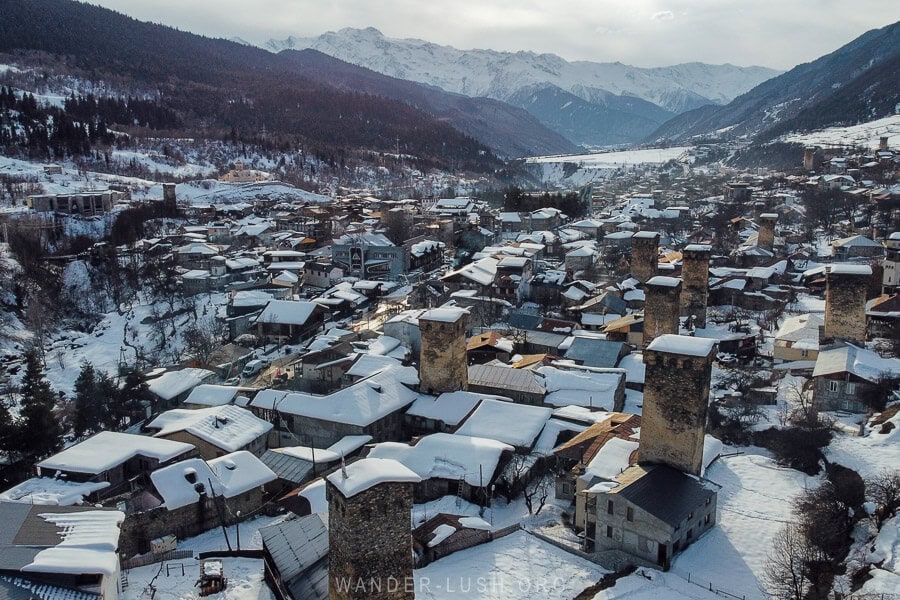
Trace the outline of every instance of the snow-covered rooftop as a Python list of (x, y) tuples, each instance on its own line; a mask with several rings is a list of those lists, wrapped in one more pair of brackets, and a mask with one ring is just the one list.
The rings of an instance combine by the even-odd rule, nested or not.
[(192, 368), (187, 368), (176, 371), (169, 371), (164, 373), (158, 377), (146, 381), (151, 392), (158, 397), (164, 400), (170, 400), (211, 378), (215, 378), (215, 373), (206, 369)]
[(422, 438), (413, 446), (403, 443), (387, 442), (375, 445), (368, 456), (372, 458), (383, 458), (396, 460), (408, 467), (423, 479), (438, 478), (457, 480), (464, 478), (469, 485), (480, 486), (488, 484), (496, 470), (503, 451), (513, 452), (514, 448), (507, 444), (491, 439), (441, 433), (435, 433)]
[(440, 421), (451, 426), (457, 425), (485, 398), (504, 401), (510, 401), (506, 398), (464, 391), (444, 392), (437, 397), (427, 396), (420, 396), (406, 412), (410, 415)]
[(0, 501), (40, 505), (48, 505), (69, 506), (83, 503), (84, 497), (110, 486), (108, 481), (96, 482), (76, 482), (48, 477), (40, 477), (27, 480), (5, 491), (0, 494)]
[(234, 399), (238, 392), (238, 388), (234, 386), (227, 386), (208, 384), (201, 384), (193, 389), (185, 401), (185, 404), (190, 404), (210, 406), (219, 406), (231, 403)]
[(681, 283), (681, 279), (673, 277), (663, 276), (658, 276), (653, 277), (647, 281), (647, 286), (674, 287), (678, 287)]
[(191, 444), (125, 433), (103, 431), (36, 464), (43, 473), (51, 473), (56, 470), (92, 474), (102, 473), (139, 455), (155, 459), (162, 464), (194, 449)]
[(826, 272), (829, 272), (834, 275), (872, 276), (872, 270), (871, 266), (862, 264), (842, 263), (836, 263), (826, 267)]
[(256, 323), (268, 323), (298, 325), (302, 325), (306, 323), (315, 310), (319, 305), (313, 302), (282, 300), (272, 300), (266, 306), (260, 315), (256, 318)]
[(716, 339), (710, 339), (670, 334), (665, 334), (654, 339), (647, 348), (647, 350), (693, 356), (707, 357), (713, 350), (716, 343)]
[(447, 322), (455, 322), (461, 318), (468, 315), (468, 310), (456, 307), (442, 307), (429, 310), (422, 314), (419, 318), (432, 321)]
[(344, 497), (351, 497), (382, 483), (418, 483), (423, 479), (407, 467), (396, 460), (380, 458), (364, 458), (335, 471), (327, 476), (328, 481), (338, 489)]
[(117, 511), (97, 510), (91, 511), (64, 513), (43, 513), (39, 516), (46, 521), (62, 529), (62, 541), (54, 546), (40, 551), (33, 559), (31, 563), (21, 569), (25, 572), (63, 573), (76, 575), (89, 574), (100, 574), (111, 577), (118, 572), (119, 566), (117, 551), (120, 532), (119, 528), (125, 517), (124, 513)]
[(485, 399), (455, 433), (457, 435), (488, 438), (519, 447), (531, 447), (537, 437), (552, 414), (552, 409), (512, 403), (489, 399)]
[(195, 410), (183, 409), (175, 409), (164, 412), (146, 426), (150, 429), (159, 429), (155, 437), (163, 437), (181, 431), (189, 433), (226, 451), (233, 452), (243, 448), (272, 429), (272, 424), (257, 417), (250, 411), (235, 405), (225, 405)]

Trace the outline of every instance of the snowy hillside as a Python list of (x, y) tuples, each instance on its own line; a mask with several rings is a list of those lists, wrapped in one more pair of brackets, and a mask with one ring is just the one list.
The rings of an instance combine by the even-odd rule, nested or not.
[(345, 28), (337, 32), (329, 32), (314, 38), (289, 37), (283, 40), (270, 40), (263, 45), (270, 51), (311, 48), (343, 60), (398, 78), (416, 81), (470, 96), (485, 96), (506, 101), (523, 87), (541, 84), (557, 86), (591, 102), (598, 89), (621, 95), (636, 96), (676, 113), (710, 102), (723, 104), (779, 73), (765, 67), (743, 67), (694, 63), (647, 69), (616, 63), (599, 63), (587, 61), (569, 62), (556, 55), (527, 52), (502, 52), (491, 50), (462, 50), (417, 39), (391, 39), (374, 28), (360, 29)]
[(900, 143), (900, 115), (896, 114), (881, 119), (846, 127), (835, 127), (804, 133), (795, 133), (782, 136), (781, 141), (798, 143), (806, 145), (818, 145), (822, 146), (837, 145), (853, 145), (870, 148), (877, 148), (881, 137), (887, 137), (889, 147), (897, 147)]

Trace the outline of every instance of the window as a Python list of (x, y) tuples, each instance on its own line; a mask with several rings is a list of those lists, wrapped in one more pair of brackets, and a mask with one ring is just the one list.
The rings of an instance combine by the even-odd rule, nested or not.
[(839, 386), (839, 382), (837, 381), (832, 380), (830, 381), (829, 382), (829, 391), (833, 393), (834, 393), (838, 392)]
[(690, 512), (688, 516), (688, 520), (691, 520), (692, 519), (694, 515), (693, 512)]
[(626, 517), (627, 521), (633, 521), (634, 517), (633, 508), (629, 507), (627, 509)]
[(613, 514), (614, 512), (614, 505), (612, 500), (608, 500), (607, 505), (607, 513), (609, 514)]
[(613, 529), (611, 526), (607, 526), (606, 529), (606, 537), (611, 538), (613, 537)]
[(849, 395), (855, 394), (855, 383), (853, 382), (847, 382), (845, 388), (846, 393)]
[(711, 516), (708, 514), (707, 514), (704, 519), (704, 524), (707, 525), (710, 523)]
[(710, 505), (711, 503), (711, 497), (707, 497), (705, 503), (706, 505)]
[(686, 537), (687, 540), (691, 540), (693, 537), (693, 530), (692, 528), (688, 530)]

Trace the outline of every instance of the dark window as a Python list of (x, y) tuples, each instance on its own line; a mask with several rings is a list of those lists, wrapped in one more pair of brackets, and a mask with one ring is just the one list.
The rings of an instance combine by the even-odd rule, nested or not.
[(686, 536), (688, 540), (691, 540), (693, 537), (693, 528), (692, 528), (690, 529), (689, 529)]
[(629, 507), (628, 506), (626, 515), (627, 521), (633, 521), (634, 517), (633, 508)]
[(614, 512), (614, 505), (612, 500), (608, 500), (607, 505), (607, 513), (609, 514), (613, 514)]
[(607, 526), (606, 531), (606, 537), (611, 538), (613, 537), (613, 529), (611, 526)]
[(707, 524), (707, 526), (710, 522), (710, 518), (711, 518), (709, 514), (707, 514), (704, 519), (704, 524)]
[(707, 505), (711, 504), (711, 497), (707, 497), (706, 500), (705, 504)]

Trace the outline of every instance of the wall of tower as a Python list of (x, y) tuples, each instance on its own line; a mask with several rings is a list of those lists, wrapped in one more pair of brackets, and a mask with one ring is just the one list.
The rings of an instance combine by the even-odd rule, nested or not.
[(682, 273), (683, 287), (681, 291), (681, 316), (695, 315), (694, 327), (704, 328), (706, 324), (706, 318), (708, 299), (709, 262), (711, 250), (692, 250), (684, 249), (683, 254)]
[(681, 284), (676, 286), (648, 285), (645, 292), (643, 343), (645, 347), (655, 338), (666, 334), (678, 334), (681, 309)]
[(640, 462), (665, 464), (691, 474), (701, 475), (703, 451), (712, 362), (714, 350), (707, 357), (691, 356), (645, 350), (643, 356), (646, 372), (640, 442)]
[(759, 226), (757, 246), (771, 251), (774, 247), (774, 243), (776, 219), (764, 217), (760, 217), (759, 222)]
[(467, 389), (468, 380), (466, 342), (467, 318), (463, 314), (457, 321), (453, 322), (419, 319), (419, 327), (421, 334), (421, 344), (419, 368), (420, 390), (431, 395)]
[(836, 275), (832, 273), (827, 273), (827, 280), (825, 314), (825, 337), (863, 342), (865, 340), (866, 324), (865, 308), (866, 294), (872, 277), (868, 275)]
[(812, 171), (814, 168), (815, 148), (805, 148), (803, 158), (803, 169), (807, 171)]
[(631, 275), (643, 283), (657, 275), (659, 236), (653, 237), (632, 237), (631, 265)]
[(330, 483), (325, 483), (329, 506), (329, 599), (334, 600), (401, 600), (414, 599), (412, 543), (410, 517), (413, 501), (413, 483), (381, 483), (347, 499)]

